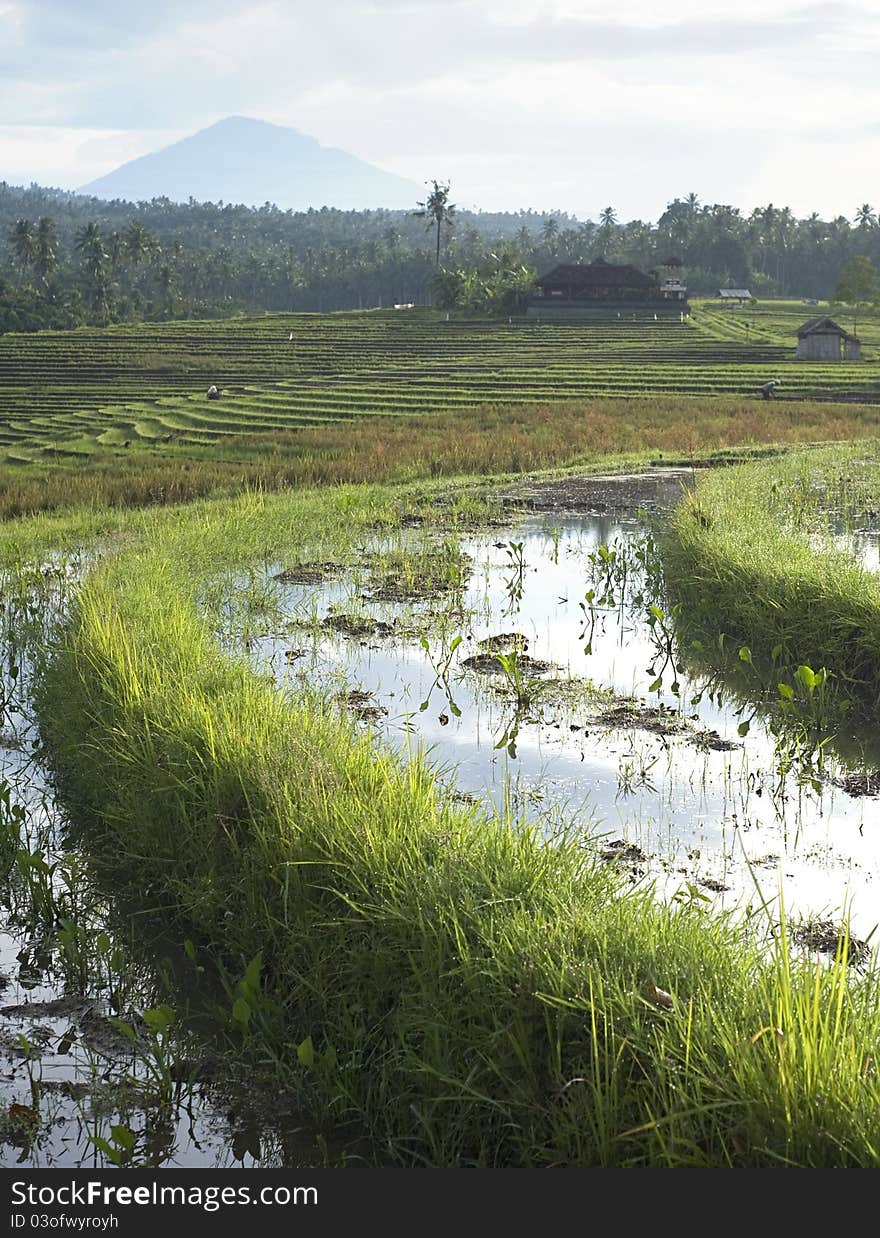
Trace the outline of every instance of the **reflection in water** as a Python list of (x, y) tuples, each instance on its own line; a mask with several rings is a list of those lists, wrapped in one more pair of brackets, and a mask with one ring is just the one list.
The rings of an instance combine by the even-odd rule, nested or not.
[(285, 585), (284, 602), (292, 624), (287, 632), (255, 642), (251, 653), (291, 687), (317, 683), (345, 702), (353, 691), (372, 707), (360, 713), (378, 738), (405, 754), (424, 747), (456, 793), (543, 823), (549, 835), (562, 819), (631, 844), (644, 853), (661, 890), (697, 889), (728, 905), (743, 899), (776, 903), (781, 886), (789, 912), (838, 913), (851, 898), (853, 931), (868, 933), (876, 922), (873, 882), (880, 873), (880, 840), (873, 829), (875, 799), (849, 794), (842, 784), (799, 780), (795, 769), (780, 783), (776, 740), (756, 716), (743, 736), (741, 703), (700, 692), (704, 679), (674, 665), (672, 632), (644, 576), (646, 526), (635, 518), (554, 516), (531, 518), (460, 544), (473, 566), (461, 596), (406, 603), (371, 599), (369, 570), (317, 584)]

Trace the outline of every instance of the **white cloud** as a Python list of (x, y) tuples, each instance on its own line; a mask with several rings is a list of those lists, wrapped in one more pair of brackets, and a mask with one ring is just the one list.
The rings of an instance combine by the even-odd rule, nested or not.
[[(748, 209), (758, 201), (790, 202), (793, 208), (836, 213), (870, 192), (866, 170), (876, 165), (875, 138), (864, 125), (880, 104), (876, 67), (880, 43), (880, 13), (859, 5), (780, 0), (592, 0), (341, 0), (245, 3), (240, 0), (157, 0), (136, 10), (109, 0), (0, 0), (0, 154), (0, 177), (78, 185), (132, 157), (234, 113), (292, 126), (412, 179), (452, 177), (458, 200), (492, 209), (555, 206), (584, 215), (611, 201), (623, 217), (654, 218), (671, 197), (694, 188), (704, 200), (730, 201)], [(89, 136), (68, 146), (57, 135), (76, 126)]]
[(168, 144), (182, 134), (160, 130), (142, 130), (133, 132), (56, 126), (0, 125), (0, 178), (11, 184), (28, 184), (33, 181), (56, 188), (73, 188), (113, 169), (121, 163)]

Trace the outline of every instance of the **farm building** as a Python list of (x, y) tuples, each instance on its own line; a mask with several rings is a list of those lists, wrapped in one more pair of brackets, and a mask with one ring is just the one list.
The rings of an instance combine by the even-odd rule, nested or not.
[(831, 361), (861, 359), (861, 341), (836, 323), (829, 316), (819, 316), (806, 321), (797, 331), (798, 342), (796, 355), (800, 359)]
[(742, 304), (753, 299), (749, 289), (745, 288), (723, 288), (718, 290), (718, 295), (721, 300), (728, 303)]
[[(529, 316), (559, 313), (573, 314), (599, 310), (619, 309), (632, 311), (647, 307), (672, 309), (671, 298), (663, 296), (659, 282), (655, 275), (647, 274), (628, 264), (614, 264), (598, 259), (590, 264), (560, 264), (538, 279), (529, 302)], [(682, 300), (675, 299), (675, 309), (681, 309)]]

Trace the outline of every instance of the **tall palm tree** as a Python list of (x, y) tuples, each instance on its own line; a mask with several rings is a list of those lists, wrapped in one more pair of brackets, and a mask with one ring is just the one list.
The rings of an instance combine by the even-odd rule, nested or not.
[(617, 221), (617, 217), (616, 212), (613, 207), (608, 206), (600, 212), (599, 220), (600, 220), (598, 235), (603, 257), (606, 255)]
[(10, 238), (17, 263), (22, 274), (24, 274), (34, 261), (35, 255), (36, 234), (32, 221), (20, 217), (11, 228)]
[(558, 220), (553, 216), (549, 216), (545, 220), (541, 228), (541, 241), (543, 248), (545, 248), (550, 257), (556, 257), (558, 252), (558, 244), (560, 228)]
[(52, 218), (44, 216), (39, 219), (34, 240), (34, 255), (33, 260), (36, 271), (43, 283), (46, 284), (50, 275), (57, 265), (57, 250), (58, 242), (55, 224)]
[(107, 264), (108, 258), (100, 228), (93, 220), (76, 230), (74, 241), (75, 248), (80, 253), (89, 293), (93, 308), (103, 316), (107, 311), (108, 278), (107, 273)]
[(431, 183), (433, 189), (424, 202), (417, 203), (420, 209), (412, 214), (416, 217), (426, 219), (426, 229), (436, 228), (436, 249), (435, 264), (439, 269), (441, 240), (441, 230), (443, 223), (451, 228), (455, 213), (455, 205), (448, 202), (450, 187), (449, 182), (442, 184), (435, 179)]

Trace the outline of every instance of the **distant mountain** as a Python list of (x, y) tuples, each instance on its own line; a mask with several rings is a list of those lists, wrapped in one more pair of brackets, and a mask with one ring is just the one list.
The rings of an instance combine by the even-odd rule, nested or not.
[(425, 195), (422, 186), (375, 167), (342, 150), (322, 146), (317, 140), (292, 129), (248, 118), (230, 117), (156, 152), (127, 162), (112, 172), (81, 187), (79, 192), (106, 199), (141, 201), (163, 196), (180, 203), (195, 200), (260, 206), (268, 201), (284, 209), (302, 210), (327, 206), (345, 209), (408, 208)]

